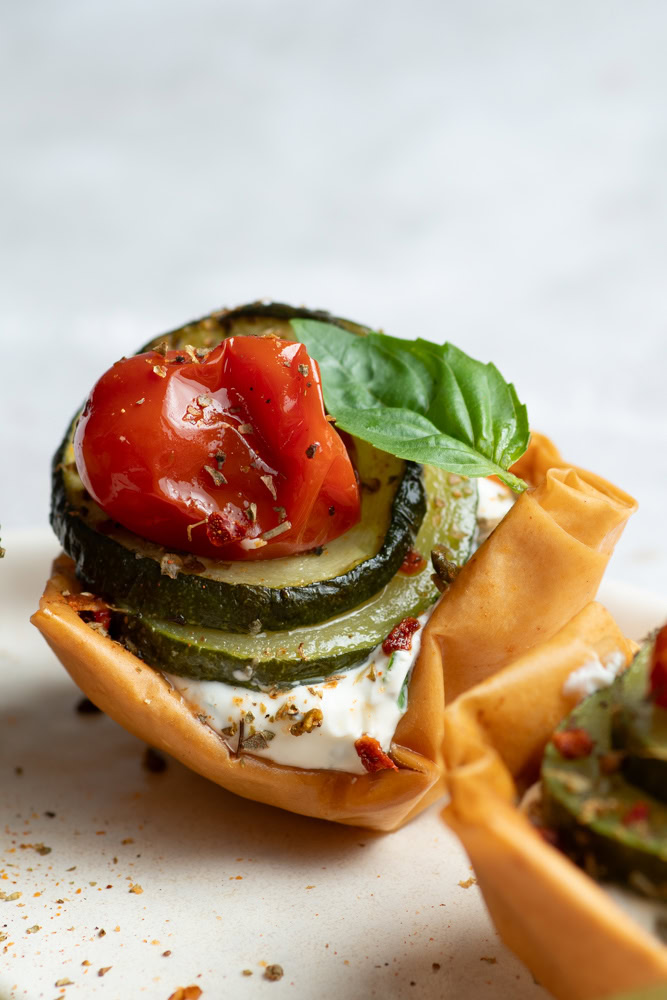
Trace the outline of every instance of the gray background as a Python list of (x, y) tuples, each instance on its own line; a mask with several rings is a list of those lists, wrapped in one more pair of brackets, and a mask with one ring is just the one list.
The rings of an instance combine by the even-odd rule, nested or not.
[(0, 35), (2, 106), (0, 312), (2, 347), (0, 517), (5, 531), (46, 523), (49, 458), (70, 415), (103, 369), (149, 336), (217, 307), (265, 296), (334, 310), (401, 335), (450, 339), (474, 355), (496, 361), (529, 405), (533, 426), (552, 434), (567, 457), (615, 480), (637, 495), (642, 504), (615, 556), (611, 574), (664, 592), (667, 547), (662, 530), (667, 461), (667, 302), (663, 291), (667, 259), (667, 6), (660, 1), (470, 0), (464, 2), (289, 2), (77, 0), (4, 2)]

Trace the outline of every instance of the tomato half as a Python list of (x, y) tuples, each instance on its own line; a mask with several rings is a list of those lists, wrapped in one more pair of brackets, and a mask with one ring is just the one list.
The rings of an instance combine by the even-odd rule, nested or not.
[(221, 559), (263, 559), (288, 555), (324, 545), (356, 523), (360, 515), (360, 497), (355, 472), (344, 443), (325, 415), (318, 365), (308, 355), (303, 345), (271, 337), (245, 337), (230, 337), (208, 353), (151, 352), (120, 360), (95, 384), (77, 426), (74, 441), (77, 468), (87, 490), (108, 516), (138, 535), (167, 547)]

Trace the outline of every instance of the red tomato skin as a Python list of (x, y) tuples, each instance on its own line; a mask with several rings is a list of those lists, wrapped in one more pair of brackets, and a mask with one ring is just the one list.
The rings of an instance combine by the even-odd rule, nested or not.
[[(325, 545), (359, 521), (360, 497), (355, 472), (342, 439), (325, 416), (319, 370), (302, 345), (274, 338), (236, 337), (224, 341), (199, 361), (176, 351), (146, 353), (119, 361), (96, 382), (74, 433), (76, 466), (87, 490), (107, 515), (134, 533), (168, 548), (224, 560), (277, 558)], [(230, 542), (224, 543), (224, 532), (206, 530), (210, 514), (220, 514), (215, 524), (231, 525)], [(290, 527), (264, 540), (261, 536), (288, 522)]]
[(663, 626), (657, 634), (652, 656), (650, 679), (650, 692), (656, 704), (662, 708), (667, 709), (667, 626)]

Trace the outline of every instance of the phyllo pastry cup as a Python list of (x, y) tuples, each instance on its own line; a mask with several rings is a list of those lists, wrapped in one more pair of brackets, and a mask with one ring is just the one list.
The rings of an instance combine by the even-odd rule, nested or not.
[(612, 549), (635, 505), (631, 497), (597, 477), (567, 465), (547, 439), (535, 434), (528, 452), (514, 470), (535, 485), (521, 497), (444, 593), (424, 631), (420, 652), (410, 679), (407, 708), (396, 728), (389, 752), (395, 766), (364, 774), (308, 768), (308, 734), (300, 737), (305, 759), (302, 767), (287, 766), (250, 752), (234, 755), (221, 737), (206, 724), (160, 674), (120, 645), (83, 622), (67, 597), (79, 589), (70, 559), (59, 558), (33, 620), (82, 691), (100, 708), (135, 735), (174, 756), (199, 773), (237, 794), (306, 815), (384, 831), (396, 829), (444, 792), (444, 701), (559, 629), (594, 596)]
[(623, 912), (600, 886), (545, 839), (517, 805), (525, 789), (536, 780), (543, 751), (557, 725), (573, 709), (577, 696), (564, 694), (564, 683), (572, 672), (587, 663), (620, 655), (629, 663), (635, 648), (600, 604), (592, 602), (551, 638), (522, 655), (504, 669), (460, 695), (445, 711), (445, 755), (451, 799), (443, 817), (461, 840), (471, 860), (488, 908), (503, 941), (525, 962), (539, 982), (560, 1000), (600, 1000), (635, 989), (663, 984), (667, 995), (667, 949)]

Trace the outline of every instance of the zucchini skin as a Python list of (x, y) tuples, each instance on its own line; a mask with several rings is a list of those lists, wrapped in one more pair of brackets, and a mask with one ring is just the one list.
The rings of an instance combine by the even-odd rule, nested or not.
[(259, 620), (262, 629), (272, 631), (316, 624), (353, 609), (380, 591), (398, 571), (409, 548), (413, 544), (426, 510), (426, 499), (421, 466), (408, 462), (394, 498), (389, 528), (379, 552), (342, 575), (296, 587), (276, 588), (245, 584), (232, 584), (182, 572), (174, 579), (162, 573), (159, 561), (147, 556), (140, 558), (116, 540), (91, 527), (68, 502), (62, 472), (67, 436), (53, 460), (51, 524), (64, 550), (75, 562), (77, 575), (87, 588), (114, 604), (120, 604), (142, 614), (236, 632), (255, 631)]
[(200, 318), (166, 333), (153, 338), (136, 352), (142, 353), (153, 348), (165, 340), (176, 348), (183, 347), (188, 344), (195, 346), (211, 346), (232, 335), (234, 324), (238, 321), (255, 320), (275, 320), (287, 323), (292, 319), (311, 319), (331, 324), (362, 336), (372, 332), (370, 328), (352, 321), (338, 317), (324, 310), (311, 310), (304, 307), (296, 307), (283, 303), (271, 302), (267, 303), (262, 300), (231, 309), (222, 309)]
[[(624, 726), (624, 713), (647, 708), (646, 717), (666, 710), (652, 707), (645, 699), (653, 642), (649, 641), (639, 651), (630, 667), (615, 680), (611, 686), (586, 697), (559, 726), (559, 730), (584, 728), (593, 741), (593, 751), (581, 758), (569, 759), (562, 757), (552, 742), (546, 746), (542, 767), (543, 811), (547, 824), (557, 831), (560, 846), (578, 862), (585, 865), (593, 859), (596, 876), (629, 883), (633, 888), (645, 891), (646, 879), (651, 885), (650, 895), (667, 901), (667, 811), (663, 785), (660, 796), (653, 796), (643, 780), (643, 763), (635, 757)], [(627, 817), (638, 804), (649, 809), (650, 823), (627, 823)], [(605, 763), (612, 751), (627, 755), (611, 773)], [(637, 872), (644, 877), (641, 882), (636, 879)]]
[[(159, 561), (150, 557), (139, 558), (116, 540), (91, 527), (69, 501), (61, 470), (76, 416), (54, 458), (52, 470), (51, 525), (65, 552), (75, 561), (77, 575), (84, 585), (113, 604), (123, 605), (137, 613), (235, 632), (256, 631), (258, 621), (264, 630), (275, 631), (316, 624), (349, 611), (378, 593), (396, 574), (419, 529), (426, 510), (426, 498), (420, 465), (408, 462), (392, 503), (389, 527), (379, 552), (341, 574), (324, 581), (279, 588), (248, 584), (232, 584), (182, 572), (174, 579), (162, 573)], [(139, 353), (165, 341), (177, 348), (187, 345), (210, 347), (234, 333), (236, 327), (244, 333), (258, 332), (296, 317), (322, 320), (364, 336), (369, 328), (332, 316), (328, 312), (296, 308), (280, 303), (253, 303), (231, 310), (222, 310), (152, 339)]]
[[(194, 633), (196, 629), (181, 628), (178, 632), (190, 632), (193, 641), (185, 641), (182, 636), (175, 637), (173, 629), (161, 623), (129, 615), (124, 618), (121, 633), (124, 644), (147, 663), (161, 670), (198, 680), (221, 681), (236, 686), (260, 691), (274, 688), (287, 688), (308, 682), (317, 683), (328, 677), (363, 663), (378, 645), (371, 641), (366, 646), (355, 644), (355, 649), (334, 651), (309, 659), (301, 659), (293, 655), (275, 656), (248, 659), (234, 656), (231, 651), (220, 650), (212, 657), (205, 643), (197, 642)], [(257, 638), (257, 646), (261, 645), (261, 638)]]

